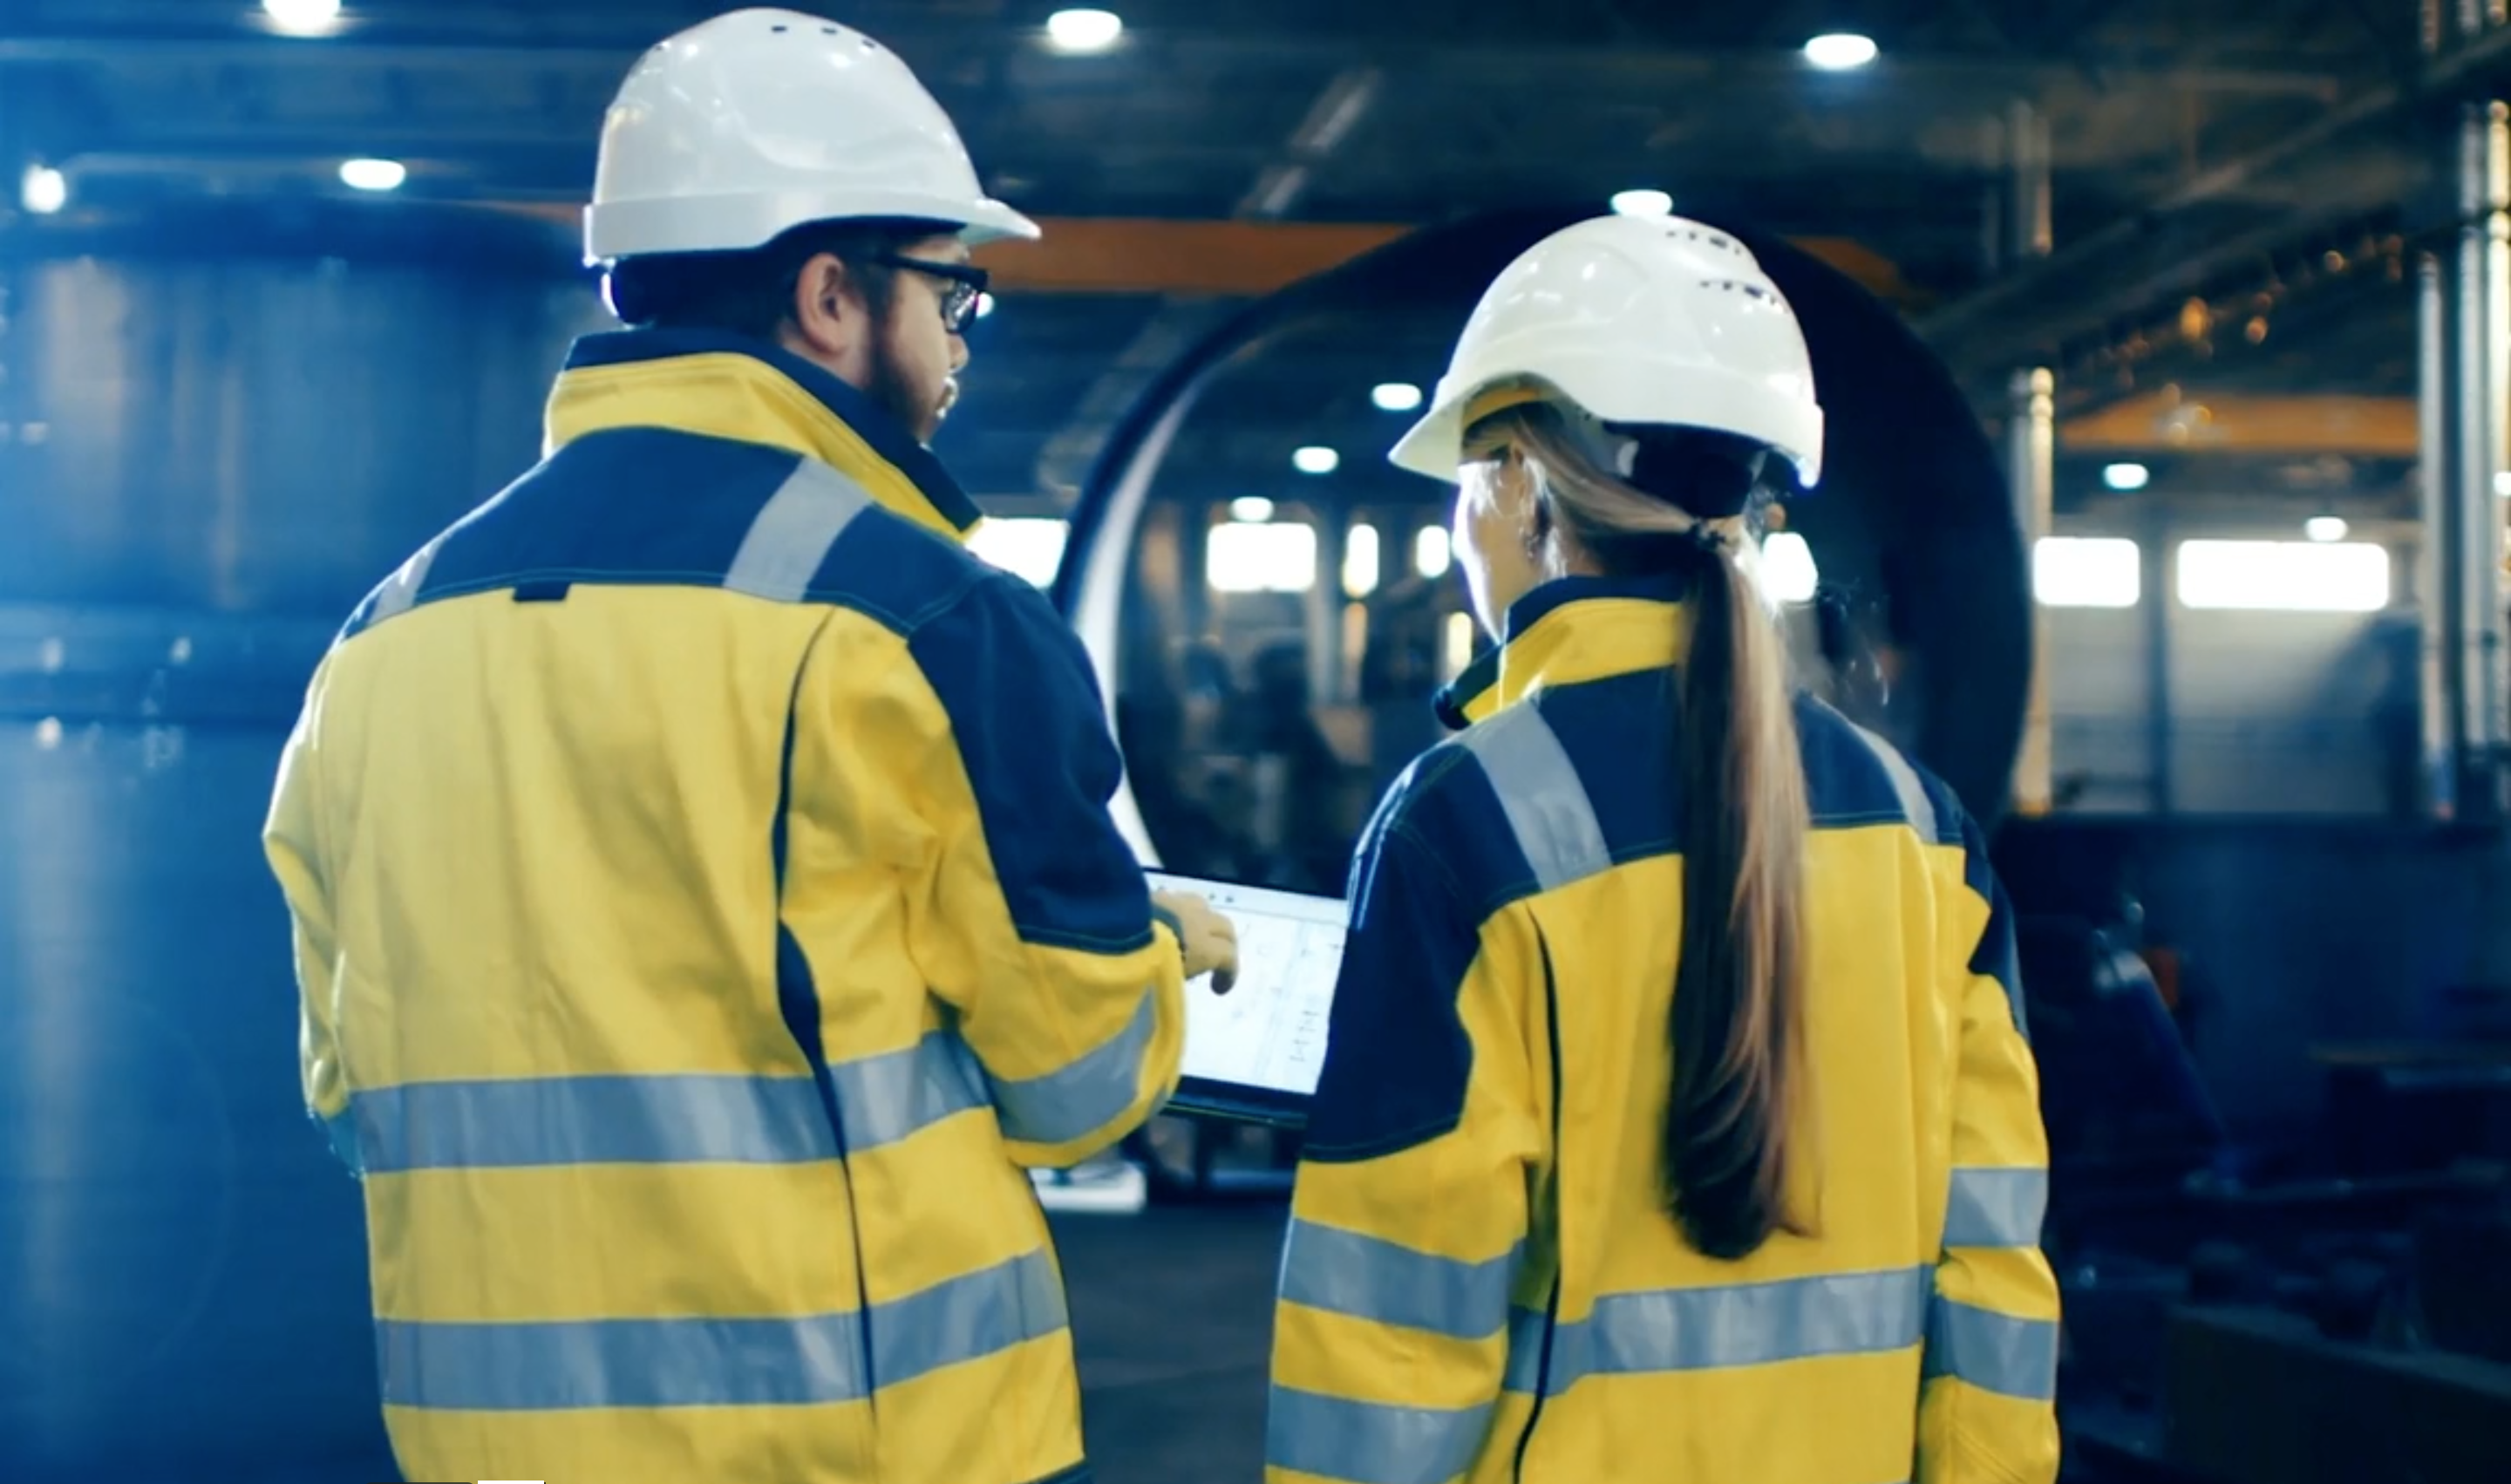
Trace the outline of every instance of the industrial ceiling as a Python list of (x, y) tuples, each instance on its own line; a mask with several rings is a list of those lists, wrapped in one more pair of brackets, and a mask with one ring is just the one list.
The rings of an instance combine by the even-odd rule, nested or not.
[[(1125, 26), (1112, 47), (1076, 54), (1048, 34), (1049, 5), (989, 0), (830, 6), (907, 56), (957, 120), (993, 190), (1050, 222), (1046, 243), (997, 254), (1003, 304), (972, 336), (978, 362), (942, 449), (981, 493), (1052, 497), (1073, 486), (1105, 428), (1155, 370), (1232, 304), (1420, 224), (1493, 206), (1661, 189), (1679, 209), (1790, 234), (1902, 305), (1995, 414), (1997, 388), (2017, 365), (2055, 366), (2074, 466), (2131, 454), (2204, 481), (2393, 482), (2414, 451), (2414, 249), (2451, 219), (2431, 203), (2449, 99), (2511, 72), (2502, 29), (2467, 47), (2428, 49), (2418, 9), (2382, 0), (1957, 0), (1677, 7), (1627, 1), (1113, 0)], [(58, 253), (109, 232), (212, 233), (277, 213), (362, 214), (385, 225), (495, 214), (532, 222), (556, 271), (568, 271), (571, 212), (587, 190), (601, 109), (629, 62), (651, 42), (723, 6), (371, 0), (297, 36), (249, 0), (18, 0), (0, 12), (0, 156), (61, 171), (65, 209), (0, 222), (0, 240)], [(1386, 340), (1280, 359), (1281, 396), (1232, 399), (1248, 460), (1285, 466), (1291, 446), (1325, 440), (1373, 455), (1398, 422), (1369, 405), (1373, 382), (1434, 378), (1439, 346), (1391, 326)], [(1825, 72), (1802, 54), (1807, 37), (1840, 30), (1872, 36), (1880, 53), (1869, 66)], [(2015, 219), (2016, 158), (2045, 157), (2052, 184), (2046, 220)], [(407, 174), (389, 195), (359, 194), (338, 178), (345, 158), (395, 160)]]

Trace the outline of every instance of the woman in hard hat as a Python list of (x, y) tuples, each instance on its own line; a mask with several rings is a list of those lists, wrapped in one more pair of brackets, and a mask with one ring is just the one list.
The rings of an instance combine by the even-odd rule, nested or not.
[(2057, 1288), (2037, 1244), (2046, 1163), (2005, 902), (1978, 832), (1947, 788), (1787, 681), (1781, 639), (1751, 573), (1756, 517), (1774, 496), (1818, 477), (1823, 426), (1803, 336), (1780, 292), (1735, 239), (1694, 221), (1613, 217), (1573, 225), (1528, 250), (1492, 284), (1465, 329), (1432, 409), (1393, 452), (1399, 465), (1457, 484), (1453, 544), (1498, 658), (1459, 709), (1473, 723), (1408, 770), (1367, 830), (1353, 876), (1352, 923), (1281, 1277), (1267, 1451), (1274, 1480), (1804, 1483), (2054, 1479)]
[(978, 510), (923, 445), (947, 403), (982, 280), (968, 243), (1037, 229), (985, 192), (946, 117), (895, 54), (845, 26), (790, 11), (719, 16), (645, 53), (607, 115), (586, 238), (631, 329), (579, 341), (548, 401), (547, 457), (426, 546), (358, 608), (319, 671), (282, 768), (266, 842), (297, 925), (305, 1097), (363, 1177), (384, 1417), (406, 1475), (643, 1484), (1044, 1484), (1087, 1475), (1064, 1292), (1026, 1166), (1069, 1166), (1142, 1125), (1178, 1080), (1185, 978), (1233, 965), (1228, 925), (1194, 897), (1155, 899), (1105, 808), (1122, 772), (1088, 655), (1037, 592), (960, 547)]

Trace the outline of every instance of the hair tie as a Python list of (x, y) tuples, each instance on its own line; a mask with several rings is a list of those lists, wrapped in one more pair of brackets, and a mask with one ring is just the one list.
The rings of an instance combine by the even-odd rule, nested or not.
[(1723, 557), (1729, 545), (1726, 535), (1716, 528), (1706, 520), (1696, 519), (1679, 534), (1680, 538), (1702, 553), (1712, 557)]

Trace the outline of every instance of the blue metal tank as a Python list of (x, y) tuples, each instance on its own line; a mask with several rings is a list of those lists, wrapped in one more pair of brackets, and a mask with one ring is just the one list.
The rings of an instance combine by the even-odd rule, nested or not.
[(307, 1121), (296, 1084), (294, 989), (285, 915), (257, 846), (275, 762), (308, 676), (348, 606), (429, 534), (523, 469), (537, 453), (540, 405), (569, 335), (599, 323), (599, 303), (560, 250), (506, 229), (451, 228), (388, 214), (385, 226), (177, 219), (146, 240), (19, 236), (0, 245), (0, 1480), (105, 1479), (290, 1484), (396, 1478), (380, 1425), (357, 1187)]

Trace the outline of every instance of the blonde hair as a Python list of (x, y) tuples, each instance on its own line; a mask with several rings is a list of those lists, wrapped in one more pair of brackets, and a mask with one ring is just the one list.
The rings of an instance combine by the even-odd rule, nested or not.
[(1670, 572), (1687, 579), (1693, 641), (1678, 671), (1680, 720), (1673, 766), (1682, 826), (1682, 927), (1669, 1033), (1674, 1068), (1661, 1155), (1668, 1208), (1697, 1250), (1724, 1260), (1749, 1256), (1777, 1230), (1801, 1230), (1787, 1209), (1789, 1159), (1797, 1143), (1792, 1113), (1801, 1079), (1803, 928), (1800, 904), (1809, 815), (1784, 642), (1740, 560), (1771, 488), (1760, 476), (1766, 450), (1735, 435), (1675, 428), (1610, 433), (1548, 403), (1516, 403), (1474, 423), (1472, 441), (1505, 445), (1532, 475), (1539, 523), (1556, 523), (1609, 573)]

